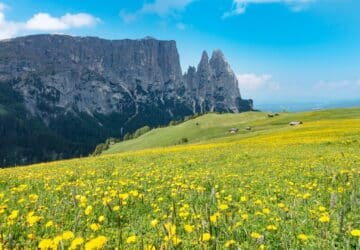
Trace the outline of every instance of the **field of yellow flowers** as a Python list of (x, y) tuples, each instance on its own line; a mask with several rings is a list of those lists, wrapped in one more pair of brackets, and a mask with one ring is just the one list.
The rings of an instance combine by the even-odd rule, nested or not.
[(0, 170), (0, 249), (180, 249), (360, 249), (360, 119), (339, 119), (307, 123), (299, 127), (243, 139), (196, 145), (186, 145), (109, 155)]

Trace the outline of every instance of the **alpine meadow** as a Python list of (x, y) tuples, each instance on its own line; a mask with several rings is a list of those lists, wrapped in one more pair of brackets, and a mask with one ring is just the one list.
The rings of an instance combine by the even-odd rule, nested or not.
[[(239, 134), (220, 137), (191, 144), (181, 145), (132, 151), (95, 157), (76, 159), (0, 170), (0, 212), (3, 249), (35, 248), (46, 249), (252, 249), (354, 249), (360, 248), (360, 109), (340, 109), (335, 110), (300, 113), (280, 113), (277, 117), (267, 118), (265, 113), (248, 113), (228, 115), (205, 115), (175, 126), (154, 131), (158, 137), (169, 129), (176, 131), (182, 127), (207, 126), (206, 120), (211, 119), (214, 124), (238, 126), (241, 130)], [(291, 128), (286, 121), (295, 117), (303, 118), (304, 124)], [(145, 134), (138, 138), (144, 140), (152, 134)], [(174, 132), (173, 139), (179, 139), (181, 135)], [(252, 126), (253, 131), (245, 131), (245, 126)], [(216, 128), (206, 130), (216, 134)]]
[(48, 0), (0, 0), (0, 250), (360, 250), (360, 0), (107, 0), (100, 1)]

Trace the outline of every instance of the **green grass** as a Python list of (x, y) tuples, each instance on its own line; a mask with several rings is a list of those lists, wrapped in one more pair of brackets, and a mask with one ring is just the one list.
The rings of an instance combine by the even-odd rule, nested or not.
[[(239, 140), (243, 138), (251, 137), (290, 129), (288, 123), (292, 121), (299, 120), (303, 121), (304, 123), (308, 122), (332, 119), (360, 118), (360, 108), (348, 108), (346, 109), (336, 109), (316, 111), (292, 113), (278, 113), (281, 115), (271, 118), (267, 118), (267, 113), (261, 112), (249, 112), (237, 114), (207, 114), (192, 120), (182, 123), (178, 125), (155, 129), (135, 139), (124, 141), (113, 145), (103, 154), (108, 154), (152, 148), (172, 146), (178, 144), (182, 138), (187, 138), (190, 144), (196, 144), (210, 142)], [(228, 130), (233, 127), (239, 128), (239, 133), (235, 135), (228, 134)], [(245, 128), (249, 126), (253, 127), (251, 131), (246, 131)]]
[[(157, 130), (127, 143), (139, 141), (158, 148), (138, 151), (75, 159), (0, 170), (0, 249), (160, 249), (360, 249), (360, 108), (298, 113), (283, 113), (278, 117), (270, 119), (263, 113), (226, 114), (222, 115), (210, 114), (176, 126)], [(182, 137), (185, 132), (195, 143), (172, 147), (160, 147), (161, 143), (165, 145)], [(254, 131), (248, 132), (242, 129), (239, 135), (228, 136), (226, 132), (230, 126), (242, 128), (249, 125), (254, 126)], [(301, 120), (305, 123), (297, 128), (287, 125), (290, 120)], [(138, 148), (145, 147), (139, 143)]]

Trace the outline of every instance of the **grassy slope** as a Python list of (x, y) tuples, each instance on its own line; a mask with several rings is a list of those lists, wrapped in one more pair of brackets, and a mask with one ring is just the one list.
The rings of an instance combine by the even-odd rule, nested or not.
[[(260, 134), (265, 134), (289, 130), (288, 122), (301, 119), (304, 123), (322, 120), (354, 118), (360, 118), (360, 108), (352, 108), (348, 109), (337, 109), (317, 111), (293, 113), (280, 113), (280, 116), (268, 119), (266, 113), (260, 112), (250, 112), (238, 114), (208, 114), (175, 126), (163, 128), (155, 129), (144, 135), (138, 138), (113, 145), (104, 154), (123, 152), (159, 147), (171, 146), (176, 144), (183, 138), (187, 138), (191, 144), (195, 144), (207, 142), (228, 141), (235, 141), (244, 138), (256, 136)], [(230, 135), (227, 131), (232, 127), (236, 127), (240, 129), (239, 135)], [(246, 126), (252, 126), (252, 131), (245, 131)]]
[[(165, 227), (172, 223), (176, 226), (176, 236), (183, 241), (178, 249), (223, 249), (231, 239), (235, 242), (234, 248), (249, 249), (260, 249), (256, 234), (260, 235), (265, 249), (359, 249), (360, 241), (350, 233), (360, 227), (360, 109), (353, 109), (287, 114), (270, 120), (260, 113), (251, 113), (235, 115), (209, 115), (198, 118), (204, 128), (191, 136), (199, 141), (211, 138), (204, 144), (169, 147), (40, 164), (22, 168), (0, 169), (0, 221), (4, 221), (2, 228), (4, 248), (35, 249), (42, 243), (55, 239), (66, 231), (72, 231), (76, 237), (83, 237), (85, 242), (91, 242), (94, 236), (103, 236), (107, 238), (106, 249), (142, 249), (144, 243), (160, 249), (172, 249), (173, 241), (165, 240), (166, 232)], [(256, 129), (246, 134), (223, 137), (225, 131), (235, 123), (242, 127), (251, 124)], [(161, 134), (169, 129), (167, 136), (176, 139), (183, 136), (180, 131), (183, 126), (190, 126), (193, 121), (178, 126), (152, 131)], [(295, 128), (287, 126), (288, 120), (304, 120), (304, 125)], [(100, 229), (94, 233), (90, 226), (98, 221), (99, 216), (104, 216), (105, 220), (99, 223)], [(202, 233), (210, 232), (213, 238), (210, 242), (203, 242)], [(126, 243), (128, 236), (137, 235), (136, 243)], [(40, 219), (31, 227), (29, 221), (34, 214)], [(195, 226), (192, 233), (185, 232), (185, 224)], [(63, 240), (60, 246), (67, 249), (72, 241)], [(92, 206), (92, 213), (85, 215), (87, 206)], [(13, 211), (19, 212), (15, 219), (10, 219)], [(158, 221), (158, 226), (150, 226), (154, 218)], [(139, 139), (145, 142), (146, 136), (156, 136), (151, 133)], [(45, 226), (50, 220), (55, 224), (51, 227)], [(275, 226), (275, 230), (266, 229), (270, 225)], [(318, 221), (323, 217), (328, 220), (324, 222)], [(220, 205), (226, 205), (225, 210), (220, 209)], [(29, 234), (35, 235), (33, 239), (29, 239)], [(216, 127), (209, 122), (218, 122)], [(177, 135), (169, 133), (177, 130)], [(217, 218), (213, 222), (209, 216)], [(303, 233), (306, 238), (299, 238)]]

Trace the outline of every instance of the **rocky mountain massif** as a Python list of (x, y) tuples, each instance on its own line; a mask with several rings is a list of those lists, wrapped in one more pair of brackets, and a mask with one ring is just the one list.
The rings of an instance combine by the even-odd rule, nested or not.
[(197, 68), (191, 66), (183, 76), (175, 41), (161, 41), (150, 38), (138, 40), (107, 40), (91, 37), (83, 38), (59, 35), (36, 35), (0, 41), (0, 166), (28, 163), (86, 155), (94, 149), (95, 145), (109, 137), (121, 137), (127, 132), (131, 132), (140, 127), (146, 125), (153, 127), (166, 124), (172, 120), (177, 120), (188, 115), (212, 111), (223, 112), (237, 112), (252, 110), (252, 100), (245, 100), (241, 98), (236, 77), (220, 50), (214, 51), (211, 58), (204, 52)]

